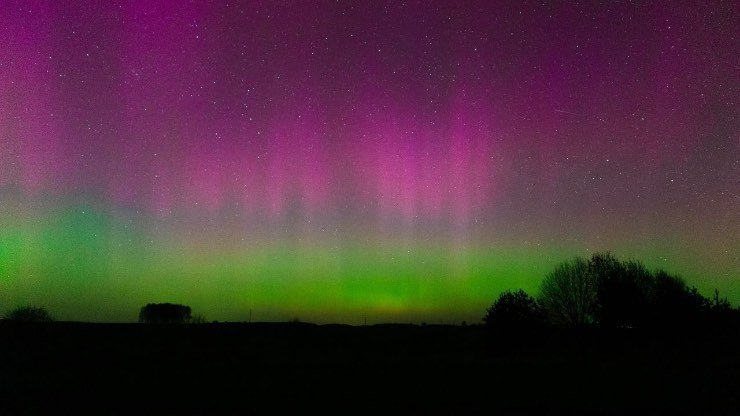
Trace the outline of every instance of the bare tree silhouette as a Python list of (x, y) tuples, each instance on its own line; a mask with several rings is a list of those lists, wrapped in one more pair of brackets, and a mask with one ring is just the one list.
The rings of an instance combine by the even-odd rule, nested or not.
[(197, 314), (193, 316), (192, 317), (189, 322), (192, 324), (205, 324), (209, 322), (206, 318), (206, 317), (201, 314)]
[(545, 310), (549, 318), (555, 323), (577, 326), (593, 323), (597, 291), (597, 284), (596, 277), (590, 268), (588, 262), (580, 258), (576, 258), (571, 261), (562, 263), (547, 275), (541, 284), (539, 301)]

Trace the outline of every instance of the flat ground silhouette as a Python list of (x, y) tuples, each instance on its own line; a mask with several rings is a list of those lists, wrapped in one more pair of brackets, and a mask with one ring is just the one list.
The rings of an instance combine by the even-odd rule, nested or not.
[(352, 413), (487, 413), (498, 410), (523, 411), (561, 411), (597, 414), (650, 413), (697, 414), (712, 411), (730, 414), (739, 409), (740, 337), (737, 333), (720, 332), (686, 333), (643, 333), (632, 330), (545, 330), (532, 334), (487, 331), (483, 326), (381, 325), (362, 327), (294, 323), (173, 325), (52, 323), (28, 324), (0, 323), (0, 392), (0, 414), (92, 409), (99, 414), (151, 413), (156, 411), (190, 413), (236, 412), (333, 411)]

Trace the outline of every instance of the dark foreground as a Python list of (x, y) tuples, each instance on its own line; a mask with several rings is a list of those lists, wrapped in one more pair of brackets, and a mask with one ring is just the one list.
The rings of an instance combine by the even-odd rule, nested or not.
[(422, 414), (500, 413), (659, 414), (740, 414), (740, 335), (726, 331), (661, 334), (631, 332), (551, 332), (528, 336), (490, 335), (481, 327), (387, 325), (360, 327), (295, 324), (215, 324), (180, 326), (60, 323), (28, 325), (0, 324), (0, 414), (34, 413), (161, 414), (267, 413)]

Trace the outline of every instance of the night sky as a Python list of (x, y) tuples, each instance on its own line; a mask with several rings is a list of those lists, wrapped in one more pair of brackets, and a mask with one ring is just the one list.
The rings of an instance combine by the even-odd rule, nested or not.
[(648, 2), (418, 1), (361, 2), (2, 1), (0, 13), (0, 311), (27, 304), (46, 306), (57, 319), (132, 321), (146, 302), (183, 302), (211, 320), (259, 320), (298, 319), (319, 322), (477, 322), (500, 290), (522, 288), (534, 294), (544, 274), (562, 260), (603, 250), (681, 275), (707, 295), (716, 287), (736, 305), (740, 302), (740, 88), (739, 5), (734, 1)]

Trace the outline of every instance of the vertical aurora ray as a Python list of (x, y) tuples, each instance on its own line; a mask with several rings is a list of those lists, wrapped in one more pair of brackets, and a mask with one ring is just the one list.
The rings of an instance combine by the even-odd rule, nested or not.
[(548, 268), (568, 257), (606, 249), (680, 274), (704, 291), (717, 287), (737, 303), (740, 299), (739, 164), (737, 59), (732, 43), (737, 13), (735, 5), (713, 2), (667, 8), (659, 5), (614, 5), (610, 8), (474, 3), (463, 6), (436, 2), (291, 5), (243, 2), (215, 5), (141, 1), (96, 5), (9, 1), (0, 10), (0, 106), (0, 310), (28, 302), (46, 305), (61, 319), (132, 320), (141, 304), (152, 301), (182, 301), (213, 319), (243, 320), (251, 308), (255, 319), (305, 319), (321, 321), (476, 321), (492, 298), (502, 289), (519, 287), (532, 291)]

